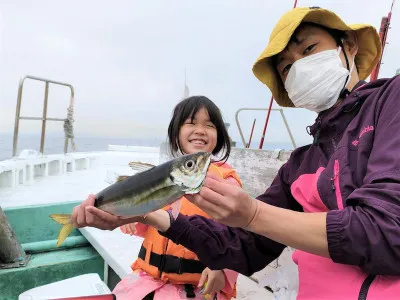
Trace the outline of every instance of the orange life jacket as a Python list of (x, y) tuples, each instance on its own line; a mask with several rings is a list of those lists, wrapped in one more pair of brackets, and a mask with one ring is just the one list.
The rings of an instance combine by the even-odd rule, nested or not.
[[(157, 230), (149, 226), (144, 236), (144, 240), (137, 260), (133, 263), (131, 267), (134, 271), (140, 269), (155, 278), (175, 284), (191, 284), (197, 286), (201, 276), (201, 274), (205, 267), (199, 260), (196, 254), (183, 246), (176, 244), (170, 240), (160, 235)], [(236, 172), (226, 163), (217, 162), (210, 164), (209, 171), (225, 179), (229, 177), (235, 178), (241, 186), (240, 179)], [(180, 213), (184, 215), (200, 215), (209, 218), (207, 214), (182, 196), (181, 203)], [(236, 284), (231, 295), (226, 296), (232, 297), (236, 297)], [(169, 207), (163, 208), (168, 209)]]

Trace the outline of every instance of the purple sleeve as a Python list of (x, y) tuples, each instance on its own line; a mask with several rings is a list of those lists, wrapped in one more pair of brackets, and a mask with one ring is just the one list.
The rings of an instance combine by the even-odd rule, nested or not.
[[(252, 233), (239, 228), (228, 227), (210, 219), (198, 215), (188, 216), (184, 216), (180, 214), (176, 220), (171, 225), (169, 230), (160, 234), (170, 239), (176, 243), (180, 244), (196, 253), (200, 260), (211, 269), (230, 269), (246, 275), (250, 275), (262, 269), (280, 255), (285, 246), (269, 239), (263, 236)], [(272, 205), (278, 205), (289, 208), (292, 200), (288, 186), (284, 184), (284, 165), (279, 171), (272, 184), (265, 193), (257, 198)]]
[(374, 274), (387, 275), (400, 275), (400, 112), (399, 108), (400, 100), (400, 77), (390, 83), (377, 105), (374, 142), (367, 166), (367, 172), (362, 186), (354, 191), (347, 199), (347, 207), (340, 211), (336, 210), (327, 212), (327, 233), (330, 256), (335, 262), (359, 266), (366, 271)]

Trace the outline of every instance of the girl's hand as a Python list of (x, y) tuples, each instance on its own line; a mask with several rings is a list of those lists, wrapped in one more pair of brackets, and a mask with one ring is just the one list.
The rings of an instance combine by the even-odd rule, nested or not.
[(89, 195), (87, 199), (81, 204), (73, 208), (73, 210), (71, 219), (76, 228), (79, 228), (87, 226), (98, 228), (104, 230), (112, 230), (125, 224), (137, 222), (143, 222), (144, 218), (142, 216), (130, 218), (123, 218), (113, 215), (94, 207), (95, 197), (94, 195)]
[(236, 227), (247, 228), (255, 217), (259, 210), (259, 201), (251, 197), (241, 188), (237, 186), (234, 186), (218, 176), (208, 173), (204, 182), (203, 187), (198, 194), (190, 195), (185, 195), (189, 201), (193, 202), (197, 206), (207, 213), (211, 217), (219, 222), (232, 227)]
[(222, 270), (218, 270), (214, 271), (209, 269), (210, 268), (205, 268), (202, 273), (198, 286), (199, 288), (203, 287), (202, 294), (206, 295), (210, 294), (212, 296), (216, 293), (223, 289), (225, 286), (225, 276), (223, 271)]
[(120, 228), (123, 233), (131, 235), (137, 235), (137, 232), (136, 225), (139, 223), (137, 222), (133, 223), (127, 224), (121, 226)]

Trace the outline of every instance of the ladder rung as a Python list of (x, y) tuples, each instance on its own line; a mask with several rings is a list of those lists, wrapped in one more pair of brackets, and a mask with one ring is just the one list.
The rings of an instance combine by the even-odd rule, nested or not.
[(51, 121), (65, 121), (65, 119), (55, 118), (47, 118), (43, 119), (42, 117), (19, 117), (19, 119), (30, 120), (39, 120), (44, 121), (42, 120)]

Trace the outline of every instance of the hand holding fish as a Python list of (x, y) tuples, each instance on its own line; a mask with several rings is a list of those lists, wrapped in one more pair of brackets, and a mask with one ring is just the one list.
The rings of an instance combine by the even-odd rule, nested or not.
[(223, 224), (234, 227), (240, 227), (245, 229), (249, 226), (259, 210), (259, 201), (253, 198), (237, 185), (235, 186), (223, 179), (208, 172), (202, 188), (199, 194), (191, 195), (186, 195), (187, 199), (203, 210), (214, 219)]
[(143, 216), (138, 216), (130, 218), (124, 218), (117, 216), (111, 214), (99, 209), (94, 206), (95, 200), (96, 200), (95, 195), (89, 195), (89, 197), (81, 204), (75, 207), (73, 210), (71, 218), (73, 224), (77, 228), (88, 226), (94, 227), (105, 230), (112, 230), (120, 226), (131, 223), (138, 222), (143, 222), (144, 218)]
[(168, 229), (170, 225), (170, 219), (168, 213), (163, 210), (154, 211), (142, 216), (138, 216), (127, 218), (116, 216), (94, 207), (95, 195), (90, 195), (82, 204), (74, 207), (71, 219), (75, 227), (79, 228), (88, 226), (98, 228), (104, 230), (112, 230), (118, 227), (124, 226), (128, 233), (132, 235), (136, 234), (133, 223), (140, 223), (152, 226), (159, 230), (164, 231)]
[[(62, 225), (57, 242), (57, 247), (61, 245), (74, 228), (89, 226), (105, 230), (111, 230), (125, 224), (136, 222), (144, 222), (145, 218), (143, 216), (153, 212), (154, 218), (150, 224), (160, 230), (168, 229), (170, 221), (167, 212), (156, 212), (170, 204), (174, 218), (178, 215), (180, 207), (180, 199), (183, 195), (196, 193), (200, 190), (211, 161), (211, 152), (198, 152), (181, 156), (157, 166), (146, 164), (145, 169), (131, 176), (121, 176), (116, 182), (99, 192), (96, 196), (92, 195), (81, 204), (75, 207), (72, 214), (55, 214), (49, 215), (53, 220)], [(144, 164), (134, 163), (131, 167)]]

